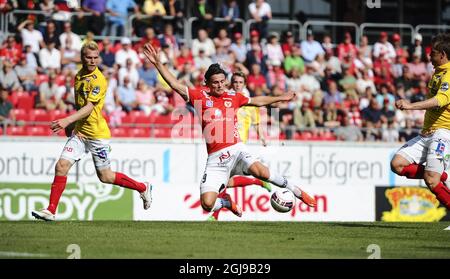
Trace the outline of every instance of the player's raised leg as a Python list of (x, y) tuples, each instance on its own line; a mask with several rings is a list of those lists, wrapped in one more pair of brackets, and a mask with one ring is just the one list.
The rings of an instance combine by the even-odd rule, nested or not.
[(438, 200), (448, 209), (450, 210), (450, 189), (440, 180), (441, 174), (437, 172), (425, 170), (424, 175), (424, 180), (426, 184), (429, 188), (435, 195)]
[(258, 185), (265, 189), (269, 192), (271, 191), (271, 184), (265, 181), (254, 177), (248, 176), (237, 175), (232, 177), (231, 177), (228, 183), (228, 188), (239, 187), (245, 187), (251, 185)]
[(48, 208), (39, 210), (32, 211), (32, 215), (37, 219), (48, 221), (54, 221), (57, 208), (61, 196), (66, 186), (67, 178), (67, 174), (73, 164), (74, 163), (70, 161), (65, 159), (60, 158), (56, 164), (55, 169), (55, 174), (53, 182), (51, 186), (50, 198)]
[(296, 197), (301, 200), (306, 204), (311, 207), (315, 207), (316, 203), (315, 199), (310, 196), (304, 191), (299, 188), (299, 187), (292, 184), (284, 177), (275, 173), (271, 173), (269, 169), (260, 162), (256, 161), (248, 167), (248, 173), (252, 175), (257, 178), (267, 181), (277, 186), (282, 188), (286, 188), (293, 192)]
[(112, 184), (138, 191), (142, 200), (143, 200), (143, 205), (144, 209), (150, 208), (152, 200), (151, 192), (152, 188), (151, 184), (147, 182), (143, 183), (144, 182), (139, 182), (133, 179), (122, 173), (118, 172), (114, 172), (109, 168), (104, 169), (97, 169), (97, 175), (101, 182), (109, 184)]
[[(398, 175), (407, 177), (409, 179), (424, 179), (425, 165), (412, 162), (400, 154), (396, 154), (391, 161), (391, 170)], [(445, 182), (449, 179), (447, 172), (443, 171), (440, 177), (440, 181)]]

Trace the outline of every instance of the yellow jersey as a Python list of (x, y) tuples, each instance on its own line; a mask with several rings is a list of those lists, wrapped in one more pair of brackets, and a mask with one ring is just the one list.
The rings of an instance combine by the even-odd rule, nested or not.
[(428, 87), (429, 91), (427, 95), (427, 99), (434, 97), (438, 100), (439, 108), (427, 109), (424, 118), (424, 124), (422, 132), (423, 134), (427, 134), (436, 130), (440, 128), (449, 129), (450, 131), (450, 109), (448, 106), (450, 103), (450, 93), (449, 89), (450, 77), (450, 62), (435, 68), (435, 72), (429, 82)]
[[(249, 140), (249, 132), (251, 125), (260, 125), (260, 112), (259, 107), (249, 106), (243, 106), (238, 109), (237, 115), (238, 125), (238, 131), (242, 142), (245, 143)], [(247, 97), (251, 97), (249, 92), (245, 87), (243, 91), (242, 89), (242, 94)]]
[(90, 115), (77, 121), (75, 127), (75, 132), (78, 132), (90, 139), (107, 139), (111, 137), (110, 131), (107, 123), (102, 114), (102, 109), (104, 104), (107, 86), (107, 82), (103, 74), (97, 67), (93, 72), (87, 74), (83, 74), (81, 69), (75, 77), (75, 104), (77, 111), (85, 105), (89, 101), (95, 105)]

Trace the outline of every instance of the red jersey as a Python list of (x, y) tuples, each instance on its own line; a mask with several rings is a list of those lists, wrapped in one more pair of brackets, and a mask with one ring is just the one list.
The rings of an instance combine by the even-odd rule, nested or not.
[(217, 97), (208, 94), (206, 90), (188, 89), (189, 102), (193, 105), (198, 115), (199, 115), (202, 127), (203, 134), (206, 142), (208, 155), (222, 149), (240, 142), (240, 139), (237, 127), (237, 109), (249, 103), (251, 98), (246, 97), (240, 93), (236, 93), (225, 91), (222, 95)]

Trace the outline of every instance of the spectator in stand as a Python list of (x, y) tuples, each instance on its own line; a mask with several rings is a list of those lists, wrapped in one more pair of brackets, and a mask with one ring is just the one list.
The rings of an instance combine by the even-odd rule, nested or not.
[(344, 37), (344, 42), (340, 43), (337, 48), (338, 54), (338, 58), (341, 60), (345, 59), (343, 58), (349, 55), (354, 58), (357, 57), (358, 51), (357, 47), (352, 43), (352, 37), (350, 33), (349, 32), (345, 32)]
[(178, 40), (173, 31), (173, 26), (170, 24), (166, 24), (164, 27), (164, 32), (158, 36), (161, 46), (167, 45), (169, 49), (169, 58), (170, 56), (173, 61), (177, 56), (178, 58), (180, 51), (180, 44)]
[(314, 67), (310, 64), (305, 65), (305, 71), (303, 75), (301, 76), (300, 80), (302, 91), (310, 96), (312, 96), (316, 91), (320, 90), (320, 84), (316, 77), (315, 76), (315, 71)]
[(156, 87), (158, 82), (158, 73), (156, 69), (154, 68), (153, 64), (146, 60), (145, 61), (142, 67), (138, 68), (139, 79), (143, 81), (147, 86), (152, 87)]
[(348, 116), (344, 116), (341, 122), (341, 126), (337, 128), (334, 132), (337, 137), (338, 140), (345, 141), (355, 142), (359, 141), (363, 141), (363, 136), (359, 127), (351, 123), (349, 118)]
[(407, 64), (404, 66), (403, 67), (403, 72), (402, 76), (395, 80), (396, 85), (397, 84), (401, 84), (404, 88), (406, 96), (410, 96), (411, 95), (411, 91), (413, 88), (418, 86), (418, 81), (415, 79), (414, 78), (413, 74), (410, 70)]
[(356, 89), (358, 94), (361, 95), (365, 92), (367, 87), (370, 87), (372, 91), (372, 92), (376, 92), (376, 88), (372, 78), (369, 76), (369, 72), (366, 68), (362, 73), (362, 76), (357, 79), (356, 84)]
[(265, 77), (261, 72), (261, 68), (259, 64), (253, 64), (250, 69), (250, 73), (247, 78), (247, 87), (251, 95), (251, 96), (264, 95), (268, 95), (270, 94), (270, 90), (267, 86), (267, 82)]
[(216, 36), (213, 40), (217, 52), (220, 48), (223, 51), (228, 51), (228, 50), (230, 47), (232, 42), (230, 38), (229, 39), (227, 31), (225, 28), (221, 28), (218, 33), (217, 38)]
[(420, 80), (420, 77), (423, 75), (427, 75), (427, 71), (425, 63), (421, 61), (421, 59), (419, 55), (413, 55), (412, 62), (407, 65), (410, 71), (413, 75), (413, 78), (416, 80)]
[(185, 45), (184, 44), (181, 48), (180, 54), (176, 59), (174, 64), (176, 65), (176, 68), (179, 72), (183, 68), (186, 63), (188, 63), (192, 65), (194, 64), (194, 59), (192, 55), (189, 47)]
[(326, 93), (324, 97), (324, 104), (326, 105), (330, 103), (333, 103), (337, 105), (337, 106), (342, 104), (343, 100), (342, 95), (344, 94), (343, 93), (339, 91), (337, 85), (335, 81), (331, 81), (330, 80), (328, 88), (330, 89)]
[(3, 69), (0, 73), (0, 83), (1, 87), (11, 91), (13, 91), (20, 87), (20, 82), (18, 77), (15, 71), (14, 71), (12, 63), (8, 61), (4, 61), (3, 64)]
[(72, 27), (70, 22), (65, 22), (63, 26), (63, 31), (64, 31), (59, 37), (59, 42), (61, 46), (62, 49), (66, 48), (66, 43), (68, 38), (70, 38), (71, 42), (71, 49), (75, 50), (75, 51), (79, 52), (81, 51), (82, 43), (80, 36), (72, 32)]
[(174, 17), (172, 23), (174, 31), (174, 33), (180, 34), (182, 35), (183, 34), (184, 24), (184, 14), (182, 9), (181, 2), (178, 0), (168, 0), (167, 2), (166, 0), (166, 4), (165, 8), (168, 15)]
[(211, 58), (204, 53), (206, 52), (202, 49), (200, 49), (197, 56), (194, 57), (194, 64), (196, 69), (199, 70), (206, 70), (209, 66), (213, 62)]
[(290, 77), (288, 77), (286, 82), (287, 90), (289, 91), (300, 92), (302, 88), (301, 89), (301, 85), (300, 72), (295, 68), (293, 68), (290, 74)]
[(423, 101), (427, 98), (426, 97), (428, 91), (427, 87), (427, 83), (424, 81), (420, 81), (417, 90), (415, 87), (412, 91), (412, 97), (411, 95), (409, 99), (410, 99), (411, 103), (422, 101)]
[(42, 33), (35, 29), (34, 28), (34, 22), (30, 20), (24, 20), (17, 28), (17, 30), (21, 33), (22, 41), (23, 45), (27, 45), (31, 46), (31, 50), (32, 52), (37, 54), (39, 51), (41, 47), (45, 47), (45, 45), (43, 39)]
[(389, 120), (387, 124), (387, 127), (382, 129), (382, 141), (387, 142), (398, 142), (399, 140), (399, 132), (397, 128), (396, 129), (394, 120)]
[(255, 20), (255, 24), (252, 24), (251, 29), (257, 29), (262, 38), (266, 38), (267, 36), (267, 30), (268, 28), (267, 23), (272, 17), (272, 10), (270, 5), (264, 0), (255, 0), (251, 3), (250, 3), (248, 7), (251, 19)]
[(220, 15), (220, 17), (224, 18), (226, 21), (227, 29), (229, 33), (233, 33), (233, 32), (236, 27), (236, 20), (240, 18), (240, 10), (236, 0), (227, 0), (222, 3), (222, 5)]
[(247, 46), (247, 53), (246, 64), (247, 68), (251, 68), (251, 64), (252, 65), (256, 63), (260, 65), (262, 74), (266, 74), (267, 72), (267, 65), (266, 60), (267, 62), (267, 57), (259, 40), (259, 35), (258, 31), (254, 30), (250, 32), (250, 41), (248, 45)]
[(321, 45), (325, 52), (329, 52), (334, 53), (335, 47), (335, 46), (332, 42), (330, 35), (326, 34), (323, 37), (323, 39)]
[(359, 51), (362, 53), (363, 57), (368, 59), (372, 60), (372, 47), (369, 45), (368, 38), (367, 36), (363, 35), (360, 39)]
[(381, 120), (382, 112), (380, 108), (378, 101), (374, 98), (373, 97), (370, 101), (369, 106), (365, 108), (361, 111), (362, 115), (363, 123), (364, 126), (368, 126), (368, 122), (370, 122), (369, 126), (377, 128), (381, 128)]
[(128, 76), (124, 76), (123, 84), (118, 86), (117, 93), (118, 91), (118, 101), (124, 111), (129, 112), (133, 110), (138, 110), (139, 108), (136, 95), (136, 92), (134, 88), (131, 84), (130, 82), (130, 78)]
[(321, 45), (318, 41), (314, 40), (314, 36), (311, 30), (308, 30), (307, 36), (307, 40), (303, 41), (301, 44), (301, 49), (303, 57), (306, 63), (310, 63), (315, 60), (318, 55), (322, 55), (325, 54), (324, 50)]
[(154, 92), (155, 99), (155, 103), (152, 107), (152, 111), (155, 111), (160, 114), (164, 115), (169, 114), (172, 110), (173, 112), (173, 107), (171, 103), (170, 104), (170, 99), (166, 91), (159, 89)]
[(43, 33), (43, 39), (45, 44), (49, 44), (47, 43), (52, 42), (55, 44), (55, 48), (59, 49), (60, 47), (59, 34), (57, 30), (56, 25), (54, 21), (51, 20), (46, 23), (46, 27)]
[(65, 48), (61, 48), (61, 65), (63, 69), (67, 68), (73, 71), (74, 72), (76, 72), (77, 68), (77, 63), (78, 65), (81, 61), (81, 56), (80, 51), (75, 50), (72, 46), (72, 37), (67, 37), (66, 39)]
[(153, 47), (157, 49), (161, 47), (161, 43), (159, 39), (156, 37), (154, 29), (151, 27), (146, 27), (144, 34), (145, 32), (145, 34), (143, 38), (136, 44), (135, 45), (133, 49), (137, 52), (140, 53), (146, 43), (150, 43)]
[(392, 74), (394, 79), (396, 79), (400, 78), (403, 74), (403, 68), (405, 64), (406, 63), (402, 63), (402, 58), (401, 56), (397, 56), (395, 60), (395, 63), (392, 64), (391, 69)]
[[(163, 30), (163, 21), (162, 17), (167, 15), (165, 14), (167, 14), (164, 4), (159, 0), (144, 0), (143, 8), (143, 12), (146, 16), (150, 16), (150, 19), (145, 19), (141, 21), (142, 28), (139, 29), (145, 28), (145, 26), (152, 26), (157, 34), (161, 33)], [(144, 30), (137, 30), (137, 32), (138, 36), (142, 36)]]
[(292, 48), (292, 52), (291, 52), (287, 49), (285, 53), (286, 55), (284, 61), (284, 69), (287, 75), (291, 75), (294, 70), (301, 74), (304, 72), (304, 62), (302, 57), (301, 56), (301, 50), (299, 46), (294, 45)]
[(295, 40), (295, 38), (292, 32), (291, 31), (287, 31), (285, 37), (285, 42), (282, 44), (282, 48), (284, 56), (287, 56), (286, 52), (287, 53), (288, 51), (291, 55), (293, 53), (294, 49), (294, 47), (296, 47), (300, 48), (300, 46)]
[(241, 33), (238, 32), (234, 34), (234, 42), (231, 44), (230, 49), (235, 55), (238, 62), (240, 63), (244, 63), (246, 59), (247, 51), (247, 46), (246, 48), (245, 42)]
[(314, 128), (316, 127), (316, 123), (314, 115), (312, 110), (310, 106), (310, 102), (305, 102), (301, 105), (296, 107), (293, 112), (294, 122), (294, 124), (298, 130), (301, 130), (310, 127), (310, 128)]
[(32, 49), (30, 45), (25, 45), (24, 58), (25, 59), (28, 66), (29, 66), (40, 73), (41, 69), (38, 63), (38, 58), (36, 54), (32, 52)]
[(42, 108), (47, 110), (51, 110), (58, 109), (65, 110), (66, 106), (63, 100), (64, 95), (66, 90), (64, 86), (61, 86), (56, 83), (56, 76), (53, 72), (49, 76), (49, 81), (44, 82), (40, 84), (39, 88), (39, 92), (38, 99), (35, 106), (37, 108)]
[(129, 57), (126, 61), (126, 66), (119, 69), (118, 75), (118, 79), (119, 85), (123, 85), (124, 83), (125, 77), (128, 77), (131, 87), (136, 88), (139, 80), (139, 74), (136, 68), (135, 66), (134, 68), (133, 62)]
[(213, 40), (208, 37), (208, 33), (205, 29), (202, 29), (198, 30), (198, 37), (192, 41), (192, 55), (195, 57), (199, 55), (200, 49), (202, 49), (203, 50), (205, 55), (209, 57), (212, 57), (216, 52), (215, 46)]
[(213, 9), (212, 8), (206, 0), (197, 0), (192, 7), (192, 16), (197, 18), (198, 19), (198, 23), (194, 25), (193, 30), (195, 34), (197, 30), (202, 29), (207, 30), (207, 32), (211, 35), (214, 28), (214, 23), (213, 19), (215, 14)]
[(140, 15), (139, 6), (132, 0), (107, 0), (106, 5), (106, 10), (108, 14), (109, 14), (107, 18), (106, 27), (103, 31), (103, 35), (116, 36), (124, 36), (124, 30), (128, 16), (128, 10), (133, 9), (135, 15)]
[(395, 98), (393, 94), (391, 93), (387, 84), (382, 84), (380, 87), (380, 94), (377, 95), (376, 98), (380, 107), (386, 106), (387, 110), (392, 111), (394, 111), (395, 107)]
[(271, 63), (271, 67), (267, 75), (267, 83), (269, 88), (272, 89), (275, 85), (279, 87), (281, 89), (285, 91), (286, 91), (287, 87), (287, 78), (281, 66), (281, 61), (277, 60), (273, 60), (269, 63)]
[(422, 35), (418, 33), (414, 36), (414, 44), (410, 45), (408, 49), (409, 54), (409, 58), (411, 59), (415, 56), (419, 56), (423, 62), (424, 61), (425, 61), (427, 55), (425, 49), (422, 44)]
[(149, 88), (143, 80), (139, 80), (136, 90), (136, 97), (139, 109), (139, 110), (144, 111), (146, 115), (150, 115), (153, 106), (155, 101), (152, 88)]
[(122, 108), (119, 102), (118, 95), (117, 97), (118, 82), (116, 78), (116, 72), (114, 68), (110, 68), (106, 70), (106, 76), (105, 76), (108, 81), (108, 86), (106, 92), (105, 99), (104, 108), (109, 117), (111, 126), (117, 126), (121, 124), (121, 117), (123, 113)]
[(14, 69), (25, 91), (30, 91), (37, 90), (37, 85), (36, 87), (35, 82), (37, 74), (36, 69), (31, 66), (27, 64), (27, 60), (25, 59), (21, 59), (18, 65), (16, 65)]
[(333, 128), (337, 127), (341, 125), (341, 120), (344, 115), (343, 114), (337, 107), (335, 102), (330, 102), (324, 105), (324, 126), (329, 128)]
[(0, 89), (0, 127), (4, 127), (4, 125), (13, 125), (15, 122), (15, 117), (13, 109), (13, 105), (8, 99), (9, 95), (9, 91), (6, 88), (2, 87)]
[(344, 70), (344, 74), (343, 79), (339, 80), (339, 85), (344, 91), (345, 95), (350, 97), (350, 98), (354, 100), (358, 100), (358, 94), (356, 90), (357, 85), (357, 81), (353, 73), (352, 72), (351, 68), (345, 68), (344, 66), (343, 72)]
[(59, 50), (55, 48), (55, 43), (51, 40), (46, 46), (46, 47), (41, 49), (39, 52), (39, 61), (41, 66), (44, 71), (48, 72), (49, 69), (58, 69), (58, 71), (61, 67), (61, 54)]
[(193, 63), (189, 61), (186, 61), (182, 66), (182, 67), (179, 71), (178, 75), (177, 76), (177, 80), (178, 80), (189, 88), (193, 88), (194, 86), (194, 80), (195, 80), (193, 68)]
[(374, 65), (374, 71), (375, 77), (374, 81), (376, 86), (387, 83), (393, 83), (393, 76), (392, 72), (391, 63), (389, 59), (385, 53), (381, 53), (379, 57), (379, 59), (375, 60)]
[(396, 54), (395, 50), (393, 46), (388, 40), (388, 34), (384, 31), (380, 33), (380, 36), (379, 41), (374, 44), (373, 55), (373, 57), (377, 60), (383, 59), (383, 58), (389, 62), (387, 63), (393, 63), (391, 62), (395, 61)]
[(283, 51), (279, 42), (278, 34), (274, 32), (273, 32), (269, 35), (268, 42), (266, 45), (266, 49), (267, 57), (268, 61), (276, 61), (281, 63), (284, 59)]
[(348, 110), (347, 116), (351, 125), (354, 125), (360, 128), (362, 127), (362, 122), (361, 113), (359, 109), (358, 102), (352, 102), (350, 105), (349, 112)]
[(21, 45), (17, 43), (15, 38), (13, 35), (9, 35), (6, 40), (6, 43), (3, 43), (0, 50), (0, 60), (8, 60), (14, 64), (15, 66), (22, 58), (22, 49)]
[(415, 122), (410, 119), (407, 119), (406, 122), (406, 126), (405, 128), (400, 130), (399, 137), (400, 141), (402, 142), (406, 142), (415, 137), (420, 133), (413, 127), (414, 123)]
[(82, 9), (86, 12), (92, 13), (93, 15), (87, 17), (86, 25), (88, 30), (92, 32), (96, 35), (101, 35), (102, 31), (105, 26), (105, 18), (106, 4), (107, 0), (83, 0), (82, 3)]
[(121, 40), (122, 49), (118, 50), (115, 55), (115, 63), (121, 66), (122, 67), (126, 67), (126, 63), (127, 59), (131, 59), (132, 63), (133, 61), (133, 66), (136, 67), (140, 65), (140, 60), (135, 50), (132, 49), (131, 45), (131, 41), (128, 37), (123, 37)]
[(105, 70), (114, 66), (115, 62), (115, 53), (112, 52), (113, 46), (108, 37), (105, 37), (102, 42), (102, 49), (100, 53), (101, 60), (101, 64), (98, 66), (103, 70)]
[(407, 49), (402, 46), (401, 37), (398, 33), (394, 33), (392, 36), (392, 40), (394, 44), (394, 49), (396, 53), (396, 57), (399, 57), (400, 60), (399, 60), (401, 64), (406, 64), (408, 60), (409, 54), (407, 50)]

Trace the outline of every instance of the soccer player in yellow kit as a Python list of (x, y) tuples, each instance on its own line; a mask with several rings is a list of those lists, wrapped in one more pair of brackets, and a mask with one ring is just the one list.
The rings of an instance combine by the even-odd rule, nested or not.
[(432, 39), (432, 50), (430, 56), (435, 71), (431, 79), (428, 84), (429, 91), (426, 100), (409, 104), (408, 100), (401, 99), (396, 102), (396, 108), (403, 110), (426, 110), (424, 118), (424, 125), (421, 134), (409, 141), (399, 149), (391, 162), (391, 167), (392, 171), (399, 175), (412, 179), (423, 179), (428, 187), (435, 195), (438, 200), (448, 209), (450, 209), (450, 192), (447, 172), (445, 172), (449, 164), (450, 154), (450, 93), (449, 89), (450, 77), (450, 34), (439, 34)]
[(97, 66), (99, 62), (99, 51), (96, 42), (86, 42), (81, 49), (82, 68), (77, 74), (75, 78), (75, 100), (77, 112), (74, 113), (64, 118), (53, 121), (50, 128), (56, 133), (66, 128), (75, 122), (75, 127), (69, 138), (55, 167), (55, 176), (51, 188), (49, 207), (38, 211), (32, 211), (32, 215), (36, 218), (48, 221), (54, 221), (59, 200), (65, 188), (67, 179), (67, 174), (73, 164), (81, 159), (86, 153), (91, 152), (97, 175), (101, 182), (109, 184), (113, 184), (135, 190), (139, 192), (144, 204), (144, 209), (148, 209), (151, 204), (151, 184), (138, 182), (122, 173), (112, 171), (110, 167), (110, 159), (109, 154), (111, 149), (109, 143), (110, 135), (110, 131), (106, 121), (102, 115), (102, 109), (104, 104), (107, 85), (107, 81)]

